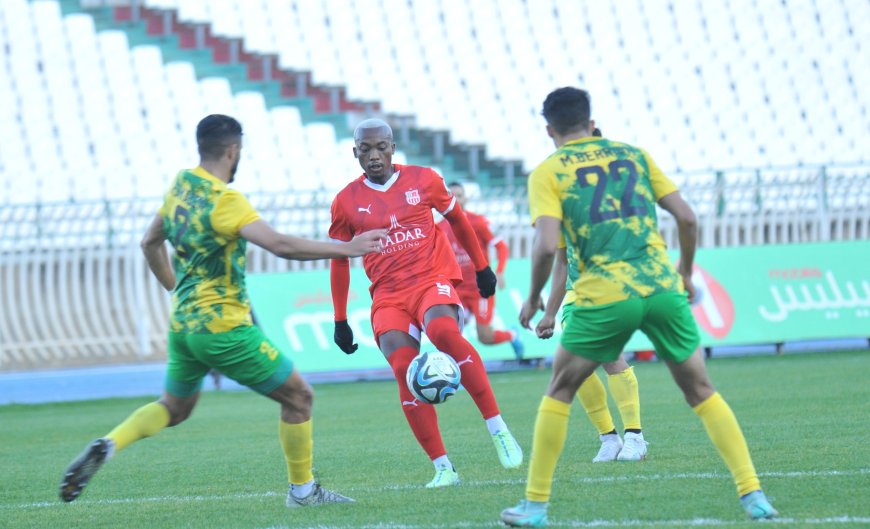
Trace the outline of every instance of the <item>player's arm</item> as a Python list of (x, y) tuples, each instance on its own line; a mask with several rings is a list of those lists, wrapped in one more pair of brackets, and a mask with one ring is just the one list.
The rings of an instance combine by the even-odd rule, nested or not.
[(486, 256), (489, 246), (493, 246), (496, 251), (496, 273), (498, 288), (502, 290), (505, 286), (504, 273), (509, 255), (509, 247), (503, 239), (494, 235), (489, 226), (489, 222), (485, 217), (477, 216), (472, 224), (478, 237), (481, 248)]
[(694, 258), (697, 242), (697, 218), (690, 205), (683, 199), (676, 186), (661, 170), (644, 150), (644, 156), (649, 172), (649, 176), (654, 195), (658, 204), (675, 218), (677, 224), (681, 255), (679, 269), (690, 302), (694, 302), (696, 295), (694, 286), (691, 280)]
[(553, 267), (549, 298), (548, 299), (545, 308), (545, 314), (555, 317), (561, 305), (566, 293), (567, 277), (567, 252), (565, 247), (558, 249)]
[(691, 207), (682, 197), (677, 190), (660, 198), (657, 203), (675, 218), (677, 224), (680, 247), (680, 256), (679, 272), (682, 278), (690, 302), (694, 301), (696, 293), (691, 279), (697, 240), (697, 218)]
[(544, 310), (544, 315), (538, 323), (535, 330), (538, 337), (546, 339), (552, 337), (554, 332), (556, 317), (566, 293), (567, 275), (567, 252), (565, 247), (560, 247), (557, 251), (555, 258), (555, 262), (553, 266), (549, 297)]
[[(346, 354), (352, 354), (358, 349), (358, 344), (354, 343), (353, 332), (347, 320), (347, 305), (350, 282), (349, 260), (344, 257), (330, 260), (330, 278), (331, 294), (334, 310), (334, 343)], [(351, 240), (355, 229), (350, 219), (345, 213), (339, 194), (331, 204), (331, 218), (332, 222), (329, 229), (329, 235), (333, 240), (340, 241)]]
[(243, 226), (239, 231), (240, 235), (247, 240), (261, 247), (282, 258), (302, 261), (307, 260), (354, 257), (382, 250), (382, 240), (386, 237), (387, 231), (383, 229), (375, 230), (363, 233), (347, 242), (338, 242), (316, 241), (277, 232), (265, 220), (259, 219)]
[(163, 219), (161, 215), (157, 214), (153, 219), (146, 232), (140, 244), (150, 269), (157, 278), (161, 284), (167, 291), (171, 291), (175, 288), (176, 280), (165, 244), (166, 238), (163, 226)]
[(342, 259), (332, 259), (330, 263), (330, 277), (331, 293), (334, 309), (334, 341), (344, 353), (351, 354), (357, 350), (358, 344), (354, 343), (353, 332), (347, 320), (347, 304), (350, 281), (349, 262), (347, 258)]
[(476, 233), (457, 201), (451, 210), (442, 214), (450, 224), (456, 238), (459, 243), (468, 254), (472, 261), (476, 272), (477, 283), (481, 296), (487, 298), (494, 294), (497, 281), (496, 277), (488, 264), (486, 256), (481, 247)]
[(503, 239), (498, 239), (494, 246), (496, 251), (497, 266), (496, 271), (498, 286), (502, 290), (505, 286), (504, 274), (509, 256), (509, 247)]
[(535, 222), (535, 237), (532, 250), (532, 265), (530, 291), (521, 311), (520, 322), (525, 328), (529, 328), (529, 321), (539, 307), (541, 293), (549, 278), (553, 269), (553, 264), (559, 240), (561, 222), (559, 218), (543, 215), (538, 217)]

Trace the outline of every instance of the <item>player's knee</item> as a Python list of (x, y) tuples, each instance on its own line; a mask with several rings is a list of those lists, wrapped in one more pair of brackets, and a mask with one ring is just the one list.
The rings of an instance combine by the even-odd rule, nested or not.
[(304, 412), (310, 412), (313, 404), (314, 394), (313, 390), (310, 385), (306, 385), (296, 388), (288, 395), (287, 404), (294, 409)]
[(478, 332), (477, 335), (478, 339), (482, 344), (486, 345), (490, 345), (494, 344), (495, 339), (494, 338), (494, 334), (491, 329), (487, 328), (478, 328)]
[(426, 334), (435, 346), (440, 350), (450, 350), (449, 343), (456, 338), (461, 338), (461, 333), (459, 330), (458, 324), (455, 319), (446, 316), (434, 319), (426, 326)]
[(182, 423), (190, 417), (193, 410), (193, 406), (182, 405), (175, 403), (169, 403), (165, 401), (160, 402), (166, 407), (169, 414), (169, 422), (168, 427), (172, 427)]
[(299, 423), (307, 420), (312, 416), (313, 396), (313, 390), (307, 386), (284, 394), (280, 400), (282, 420), (289, 423)]

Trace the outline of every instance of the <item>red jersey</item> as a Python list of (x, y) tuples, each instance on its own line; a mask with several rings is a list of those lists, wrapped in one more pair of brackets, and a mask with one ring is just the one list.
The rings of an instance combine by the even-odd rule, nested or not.
[(386, 292), (406, 288), (415, 283), (440, 275), (456, 283), (463, 277), (447, 238), (435, 225), (432, 208), (444, 216), (454, 208), (456, 200), (446, 187), (442, 177), (431, 168), (393, 164), (396, 171), (383, 185), (372, 182), (362, 175), (348, 185), (337, 194), (331, 206), (332, 221), (328, 236), (334, 240), (348, 241), (360, 233), (373, 229), (388, 228), (388, 234), (382, 252), (364, 255), (363, 261), (365, 272), (372, 283), (370, 290), (373, 298), (376, 291)]
[[(469, 255), (457, 239), (449, 223), (445, 220), (436, 225), (445, 233), (454, 253), (462, 273), (463, 283), (456, 288), (477, 292), (475, 267)], [(490, 230), (488, 219), (482, 215), (464, 211), (464, 212), (476, 235), (480, 245), (489, 262), (489, 257), (488, 247), (500, 241)]]

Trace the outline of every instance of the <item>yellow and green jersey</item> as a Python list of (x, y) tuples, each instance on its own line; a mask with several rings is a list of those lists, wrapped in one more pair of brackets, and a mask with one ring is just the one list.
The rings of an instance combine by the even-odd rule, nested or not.
[(561, 231), (566, 243), (568, 263), (568, 292), (566, 299), (580, 306), (591, 306), (612, 303), (634, 297), (645, 297), (664, 291), (683, 291), (682, 282), (666, 252), (666, 246), (658, 231), (655, 204), (658, 199), (677, 190), (676, 186), (666, 177), (644, 150), (595, 136), (572, 141), (562, 146), (538, 166), (529, 177), (528, 186), (531, 218), (533, 223), (542, 215), (561, 219)]
[(173, 260), (176, 277), (176, 287), (173, 293), (170, 326), (170, 332), (195, 333), (216, 333), (228, 331), (240, 326), (251, 325), (250, 304), (245, 286), (246, 242), (238, 233), (242, 227), (259, 219), (259, 215), (241, 193), (228, 188), (226, 184), (201, 167), (179, 172), (169, 190), (159, 211), (163, 219), (164, 232), (176, 251)]

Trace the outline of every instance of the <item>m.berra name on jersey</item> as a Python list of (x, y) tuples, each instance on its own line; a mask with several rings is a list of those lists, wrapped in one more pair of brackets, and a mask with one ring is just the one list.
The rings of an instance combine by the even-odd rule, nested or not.
[(386, 228), (388, 232), (383, 251), (363, 256), (364, 269), (372, 282), (371, 293), (377, 289), (394, 290), (405, 288), (414, 282), (434, 277), (442, 277), (458, 282), (462, 276), (446, 237), (435, 226), (432, 209), (447, 215), (456, 205), (455, 198), (447, 189), (441, 176), (427, 167), (394, 165), (396, 170), (392, 177), (383, 184), (372, 183), (363, 174), (339, 192), (332, 204), (332, 224), (328, 233), (332, 239), (346, 241), (365, 231)]

